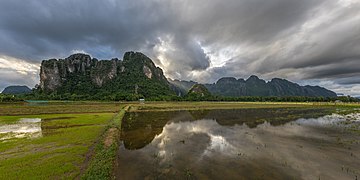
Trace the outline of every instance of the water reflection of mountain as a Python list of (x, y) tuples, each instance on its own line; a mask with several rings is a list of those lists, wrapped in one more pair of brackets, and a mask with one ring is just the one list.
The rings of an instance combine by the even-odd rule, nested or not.
[(249, 128), (254, 128), (261, 124), (268, 121), (271, 125), (275, 126), (282, 125), (291, 121), (294, 121), (300, 118), (316, 118), (324, 116), (330, 114), (329, 110), (323, 109), (309, 109), (289, 108), (287, 109), (249, 109), (227, 110), (214, 110), (209, 112), (204, 118), (215, 119), (219, 125), (226, 126), (232, 126), (236, 124), (239, 125), (246, 124)]
[(168, 121), (175, 117), (179, 115), (178, 113), (174, 112), (145, 112), (141, 113), (126, 113), (124, 120), (122, 124), (122, 131), (121, 138), (123, 141), (126, 149), (140, 149), (144, 147), (152, 141), (156, 135), (160, 134)]
[(121, 136), (126, 149), (140, 149), (151, 143), (155, 136), (161, 134), (164, 126), (168, 123), (174, 123), (188, 121), (194, 121), (202, 119), (214, 119), (220, 126), (230, 126), (246, 124), (249, 128), (254, 128), (263, 123), (268, 122), (274, 126), (281, 125), (291, 121), (294, 121), (300, 118), (317, 118), (331, 113), (329, 110), (321, 109), (285, 108), (287, 109), (239, 109), (217, 110), (178, 111), (174, 112), (151, 112), (131, 113), (127, 113), (122, 124), (122, 132)]

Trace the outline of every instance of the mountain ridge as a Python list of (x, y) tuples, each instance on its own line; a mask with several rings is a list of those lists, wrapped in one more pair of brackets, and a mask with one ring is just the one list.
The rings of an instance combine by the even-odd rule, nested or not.
[[(75, 95), (94, 96), (98, 98), (105, 97), (116, 100), (122, 99), (135, 100), (140, 97), (146, 97), (181, 96), (185, 96), (188, 92), (190, 88), (199, 83), (192, 81), (184, 81), (167, 79), (164, 74), (161, 68), (157, 67), (151, 59), (142, 53), (129, 51), (125, 53), (122, 60), (115, 58), (108, 60), (99, 60), (86, 54), (73, 54), (64, 59), (51, 59), (42, 61), (40, 71), (40, 84), (37, 89), (40, 93), (62, 95), (67, 94), (67, 96)], [(248, 79), (237, 79), (233, 77), (224, 77), (212, 84), (203, 84), (210, 93), (217, 96), (231, 97), (250, 96), (297, 96), (320, 97), (336, 97), (336, 93), (319, 86), (301, 86), (285, 79), (275, 78), (267, 82), (252, 74)]]
[[(318, 86), (308, 86), (310, 85), (303, 86), (285, 79), (278, 78), (274, 78), (267, 82), (255, 75), (251, 75), (247, 80), (241, 78), (237, 79), (234, 77), (225, 77), (221, 78), (214, 83), (210, 84), (204, 84), (207, 89), (214, 95), (229, 97), (250, 96), (277, 96), (281, 97), (288, 96), (295, 96), (318, 97), (337, 97), (336, 93), (332, 91), (322, 87)], [(186, 81), (181, 81), (177, 80), (178, 83), (190, 83)], [(178, 85), (179, 88), (182, 87)], [(183, 89), (182, 91), (187, 91)]]

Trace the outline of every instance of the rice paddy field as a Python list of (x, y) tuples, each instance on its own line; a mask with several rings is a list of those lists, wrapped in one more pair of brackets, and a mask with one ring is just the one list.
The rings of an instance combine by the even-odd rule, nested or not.
[[(99, 102), (32, 102), (30, 103), (10, 103), (0, 104), (0, 179), (215, 179), (220, 177), (229, 178), (292, 179), (354, 179), (359, 177), (360, 161), (359, 147), (360, 131), (360, 104), (307, 103), (255, 103), (233, 102), (148, 102), (144, 103), (132, 102), (121, 103)], [(212, 175), (209, 169), (220, 173)], [(316, 161), (320, 164), (312, 166)], [(234, 167), (225, 169), (222, 167)]]

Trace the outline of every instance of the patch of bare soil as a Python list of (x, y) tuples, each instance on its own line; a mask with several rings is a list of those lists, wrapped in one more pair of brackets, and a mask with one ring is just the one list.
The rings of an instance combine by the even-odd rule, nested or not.
[(110, 128), (106, 133), (104, 140), (104, 143), (105, 147), (110, 147), (116, 140), (117, 135), (119, 134), (119, 130), (116, 128)]

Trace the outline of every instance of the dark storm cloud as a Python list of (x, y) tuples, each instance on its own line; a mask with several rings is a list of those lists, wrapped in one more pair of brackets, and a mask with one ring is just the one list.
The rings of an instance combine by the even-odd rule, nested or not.
[[(360, 57), (360, 3), (354, 0), (241, 0), (151, 0), (125, 0), (121, 1), (111, 0), (100, 1), (94, 0), (30, 0), (25, 2), (21, 0), (1, 0), (0, 5), (0, 55), (15, 58), (19, 66), (25, 63), (38, 64), (42, 59), (67, 57), (72, 52), (86, 52), (100, 59), (106, 59), (114, 57), (121, 57), (124, 52), (131, 50), (144, 52), (163, 68), (168, 77), (205, 82), (213, 82), (224, 76), (247, 77), (253, 73), (268, 79), (274, 76), (282, 77), (297, 81), (324, 78), (339, 84), (338, 78), (347, 78), (347, 84), (351, 84), (353, 77), (358, 77)], [(1, 69), (0, 90), (7, 82), (26, 83), (20, 80), (24, 74), (20, 67), (11, 67), (6, 71)], [(6, 67), (8, 63), (0, 59), (0, 68)]]
[(308, 0), (302, 2), (291, 0), (275, 0), (271, 1), (253, 0), (238, 1), (233, 0), (225, 1), (185, 1), (181, 3), (176, 1), (105, 1), (77, 1), (61, 0), (48, 1), (32, 0), (25, 3), (19, 0), (3, 0), (0, 7), (2, 42), (9, 42), (1, 46), (2, 53), (16, 57), (35, 60), (54, 55), (65, 54), (74, 49), (83, 49), (87, 50), (99, 46), (109, 46), (119, 52), (134, 49), (141, 50), (146, 42), (156, 43), (158, 37), (169, 34), (177, 38), (176, 42), (184, 42), (177, 45), (182, 47), (192, 43), (185, 42), (199, 37), (209, 43), (215, 43), (219, 40), (228, 41), (241, 41), (245, 38), (254, 42), (271, 39), (280, 32), (290, 27), (306, 15), (307, 11), (320, 1)]
[[(119, 51), (133, 48), (137, 49), (148, 40), (153, 40), (155, 37), (154, 27), (162, 26), (162, 23), (166, 24), (166, 19), (161, 16), (161, 11), (156, 11), (159, 15), (150, 12), (150, 9), (155, 8), (150, 5), (142, 9), (135, 4), (123, 2), (123, 3), (107, 1), (29, 1), (29, 3), (23, 3), (23, 1), (6, 1), (1, 2), (1, 17), (6, 17), (1, 19), (1, 28), (8, 38), (8, 42), (14, 42), (16, 48), (8, 47), (10, 48), (0, 47), (10, 52), (4, 52), (15, 56), (19, 56), (23, 58), (36, 60), (44, 56), (50, 56), (54, 54), (66, 54), (75, 49), (81, 49), (88, 50), (95, 49), (100, 46), (109, 46), (113, 49)], [(18, 52), (23, 46), (27, 52)], [(151, 3), (154, 7), (157, 3)]]
[[(359, 72), (355, 78), (354, 77), (348, 78), (341, 78), (336, 80), (337, 83), (343, 85), (347, 85), (360, 84), (360, 74)], [(360, 92), (359, 93), (360, 95)]]
[(308, 75), (304, 77), (311, 79), (328, 78), (335, 78), (350, 77), (354, 76), (355, 77), (359, 76), (360, 72), (360, 58), (355, 60), (347, 62), (343, 62), (335, 63), (327, 65), (310, 68), (306, 71)]
[(263, 43), (276, 38), (290, 28), (296, 27), (300, 21), (301, 22), (309, 16), (314, 7), (321, 4), (323, 1), (313, 0), (305, 0), (301, 1), (293, 0), (241, 0), (213, 1), (209, 3), (205, 0), (194, 1), (192, 7), (200, 10), (196, 11), (191, 11), (190, 17), (194, 17), (194, 19), (190, 21), (192, 26), (203, 35), (205, 42), (218, 44), (222, 42), (226, 44), (232, 43), (236, 44), (243, 43)]

